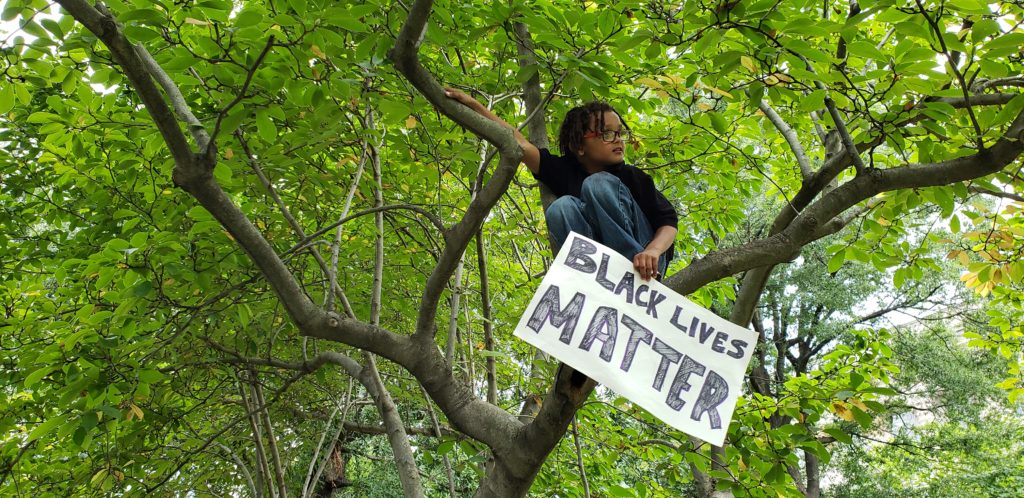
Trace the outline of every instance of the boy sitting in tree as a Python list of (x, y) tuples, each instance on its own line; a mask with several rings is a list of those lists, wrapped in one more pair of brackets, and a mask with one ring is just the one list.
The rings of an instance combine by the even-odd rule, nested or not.
[(598, 241), (632, 260), (636, 270), (643, 279), (660, 278), (666, 272), (677, 230), (678, 216), (673, 206), (655, 186), (651, 177), (639, 169), (624, 162), (624, 143), (630, 139), (630, 130), (611, 106), (603, 102), (592, 102), (570, 110), (561, 125), (559, 135), (560, 157), (534, 146), (518, 131), (461, 90), (446, 87), (446, 96), (463, 104), (479, 114), (512, 130), (524, 153), (522, 159), (535, 178), (544, 183), (557, 197), (544, 213), (556, 253), (572, 231)]

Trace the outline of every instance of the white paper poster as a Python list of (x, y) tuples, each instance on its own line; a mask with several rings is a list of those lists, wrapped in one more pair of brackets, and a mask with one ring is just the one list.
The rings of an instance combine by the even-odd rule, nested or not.
[(695, 304), (655, 280), (644, 281), (634, 270), (632, 262), (607, 247), (574, 232), (570, 234), (514, 331), (515, 335), (634, 402), (672, 427), (716, 445), (723, 443), (757, 338), (756, 333), (736, 325)]

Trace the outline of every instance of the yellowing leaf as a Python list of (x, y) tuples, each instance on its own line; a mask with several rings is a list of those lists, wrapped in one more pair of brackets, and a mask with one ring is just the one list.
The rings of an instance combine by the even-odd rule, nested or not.
[(855, 398), (851, 398), (847, 401), (851, 404), (855, 406), (861, 410), (865, 412), (869, 412), (869, 408), (859, 399)]
[(102, 468), (94, 474), (90, 480), (90, 484), (93, 486), (97, 486), (103, 482), (107, 476), (108, 470), (107, 468)]
[(415, 116), (411, 115), (406, 119), (405, 124), (406, 128), (411, 129), (415, 128), (417, 124), (417, 120), (416, 120)]
[(701, 87), (710, 91), (714, 93), (731, 99), (734, 96), (728, 92), (718, 88), (707, 85), (703, 83), (698, 83)]
[(740, 61), (742, 66), (752, 72), (757, 72), (757, 69), (753, 59), (747, 56), (741, 56)]
[(832, 406), (837, 415), (844, 420), (850, 422), (854, 422), (854, 414), (843, 402), (832, 402)]
[(313, 54), (322, 59), (326, 59), (327, 57), (325, 53), (316, 45), (312, 45), (310, 49), (313, 53)]
[(637, 84), (638, 83), (653, 89), (661, 89), (663, 84), (651, 78), (647, 77), (642, 77), (635, 80)]
[(225, 158), (229, 160), (233, 158), (234, 154), (233, 149), (229, 148), (227, 148), (224, 154)]
[(209, 25), (209, 22), (189, 17), (186, 17), (184, 21), (185, 23), (200, 26), (205, 26)]

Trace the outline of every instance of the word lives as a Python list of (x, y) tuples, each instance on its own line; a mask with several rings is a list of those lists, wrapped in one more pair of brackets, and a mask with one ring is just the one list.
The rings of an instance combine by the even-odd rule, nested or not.
[(516, 328), (515, 335), (536, 346), (636, 403), (670, 425), (715, 444), (723, 443), (756, 338), (753, 332), (737, 326), (698, 306), (656, 281), (644, 281), (635, 273), (629, 260), (596, 242), (574, 233), (564, 245)]

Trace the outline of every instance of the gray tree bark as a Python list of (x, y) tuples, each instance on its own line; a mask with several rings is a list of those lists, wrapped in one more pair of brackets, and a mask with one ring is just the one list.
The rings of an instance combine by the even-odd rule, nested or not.
[[(472, 387), (452, 374), (451, 366), (437, 349), (435, 323), (440, 297), (465, 249), (500, 196), (507, 190), (522, 153), (511, 132), (444, 97), (442, 88), (418, 62), (418, 47), (433, 5), (429, 0), (415, 1), (390, 56), (398, 70), (441, 112), (496, 147), (500, 158), (495, 171), (459, 221), (445, 231), (444, 248), (423, 290), (414, 333), (407, 335), (323, 309), (309, 299), (293, 274), (259, 231), (217, 183), (211, 174), (216, 161), (216, 130), (208, 135), (210, 142), (194, 151), (141, 57), (124, 36), (113, 17), (82, 0), (58, 0), (61, 5), (110, 49), (111, 57), (137, 92), (168, 146), (175, 163), (172, 179), (215, 217), (245, 251), (269, 283), (299, 331), (305, 335), (346, 344), (389, 359), (412, 373), (457, 430), (491, 448), (494, 458), (479, 486), (477, 497), (524, 497), (543, 463), (564, 434), (576, 410), (592, 392), (595, 383), (568, 368), (561, 368), (535, 417), (525, 422), (476, 396)], [(899, 189), (942, 185), (981, 177), (1005, 168), (1024, 152), (1024, 111), (1015, 118), (1002, 138), (976, 154), (934, 164), (913, 164), (885, 170), (858, 168), (857, 177), (826, 192), (822, 191), (872, 143), (859, 144), (832, 158), (807, 180), (787, 208), (776, 219), (770, 236), (737, 247), (711, 252), (665, 280), (667, 285), (684, 295), (720, 278), (786, 261), (808, 243), (841, 228), (844, 214), (878, 193)], [(336, 360), (355, 376), (363, 370), (350, 359), (339, 354)], [(749, 295), (757, 296), (761, 278), (751, 277)], [(749, 313), (734, 311), (735, 323), (750, 323)], [(981, 99), (970, 99), (970, 105), (981, 105)], [(756, 300), (746, 304), (752, 310)]]

